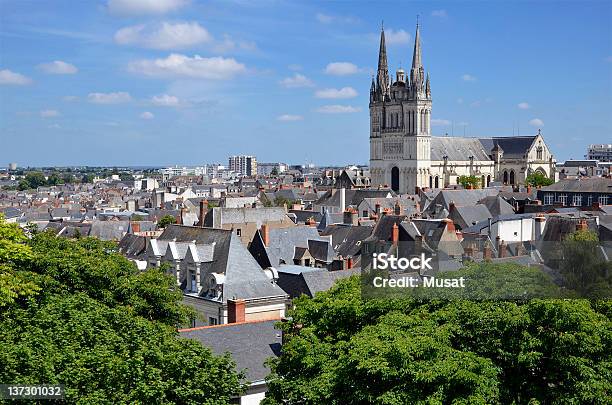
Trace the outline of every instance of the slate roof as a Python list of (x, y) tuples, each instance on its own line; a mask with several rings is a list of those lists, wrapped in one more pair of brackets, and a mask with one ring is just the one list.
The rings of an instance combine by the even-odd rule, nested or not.
[[(243, 299), (274, 296), (283, 296), (284, 292), (276, 285), (271, 282), (258, 264), (236, 235), (231, 230), (175, 225), (168, 225), (157, 241), (193, 242), (197, 245), (214, 245), (214, 252), (210, 261), (202, 263), (201, 268), (202, 277), (211, 273), (225, 274), (225, 280), (222, 299), (224, 302), (234, 297)], [(293, 249), (290, 256), (293, 257)]]
[(431, 161), (444, 161), (444, 156), (448, 156), (448, 161), (470, 161), (469, 157), (473, 156), (475, 161), (490, 161), (489, 155), (478, 138), (456, 137), (431, 137)]
[(530, 136), (520, 136), (504, 137), (480, 138), (479, 140), (488, 156), (497, 143), (503, 150), (503, 158), (519, 159), (523, 159), (525, 155), (535, 140), (538, 135), (534, 135)]
[(554, 184), (542, 188), (539, 192), (548, 192), (552, 191), (557, 192), (572, 192), (583, 193), (587, 192), (602, 193), (612, 193), (612, 179), (602, 177), (600, 178), (567, 179), (564, 179)]
[(246, 378), (251, 382), (263, 381), (270, 371), (264, 364), (267, 358), (279, 356), (281, 345), (281, 332), (275, 329), (275, 321), (256, 321), (190, 329), (180, 331), (180, 336), (184, 338), (193, 339), (198, 341), (219, 355), (229, 351), (239, 370), (246, 370)]

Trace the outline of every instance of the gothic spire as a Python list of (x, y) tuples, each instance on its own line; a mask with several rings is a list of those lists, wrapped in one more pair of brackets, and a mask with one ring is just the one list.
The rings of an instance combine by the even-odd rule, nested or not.
[(387, 94), (389, 80), (387, 58), (385, 39), (384, 31), (384, 27), (381, 27), (381, 32), (379, 54), (378, 66), (377, 75), (377, 90), (383, 95)]

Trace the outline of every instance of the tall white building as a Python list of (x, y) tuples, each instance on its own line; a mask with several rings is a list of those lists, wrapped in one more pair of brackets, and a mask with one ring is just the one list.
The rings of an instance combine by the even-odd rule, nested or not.
[(229, 170), (240, 174), (244, 176), (257, 176), (257, 162), (255, 156), (245, 155), (239, 155), (237, 156), (229, 156)]
[(487, 187), (493, 180), (514, 185), (523, 183), (530, 173), (539, 172), (556, 180), (556, 161), (546, 145), (540, 132), (531, 136), (478, 138), (454, 137), (432, 137), (431, 129), (432, 98), (430, 76), (426, 75), (422, 60), (419, 25), (417, 24), (409, 78), (401, 67), (396, 72), (395, 80), (391, 79), (388, 70), (384, 28), (381, 32), (377, 74), (372, 80), (370, 91), (370, 173), (372, 186), (385, 185), (400, 193), (414, 193), (417, 188), (437, 188), (457, 184), (458, 177), (465, 175), (479, 177), (482, 187)]

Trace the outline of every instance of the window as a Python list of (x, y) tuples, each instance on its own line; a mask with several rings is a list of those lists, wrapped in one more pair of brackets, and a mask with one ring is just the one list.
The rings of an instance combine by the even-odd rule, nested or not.
[(218, 322), (217, 318), (213, 317), (209, 317), (209, 325), (217, 325), (218, 323)]
[(558, 197), (558, 202), (565, 206), (567, 203), (567, 195), (563, 194), (560, 194)]
[(573, 198), (573, 202), (572, 200), (573, 206), (581, 206), (582, 204), (582, 195), (574, 195)]
[(544, 195), (544, 203), (545, 205), (549, 205), (553, 204), (554, 200), (554, 194), (549, 194), (551, 193)]

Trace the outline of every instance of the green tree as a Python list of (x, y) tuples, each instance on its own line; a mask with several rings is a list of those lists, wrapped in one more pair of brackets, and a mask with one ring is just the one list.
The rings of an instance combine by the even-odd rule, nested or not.
[(471, 185), (473, 189), (480, 188), (481, 184), (481, 179), (474, 175), (468, 176), (463, 175), (458, 178), (457, 183), (461, 185), (466, 189), (470, 187)]
[(177, 223), (176, 222), (176, 218), (174, 216), (170, 215), (165, 215), (159, 219), (158, 222), (158, 227), (160, 228), (164, 228), (168, 225)]
[(361, 295), (359, 278), (353, 277), (341, 281), (328, 292), (318, 293), (311, 299), (304, 296), (295, 300), (290, 320), (281, 324), (286, 337), (281, 357), (270, 361), (272, 372), (267, 381), (269, 389), (265, 404), (344, 404), (491, 403), (609, 403), (612, 371), (612, 324), (609, 316), (610, 306), (592, 304), (585, 300), (546, 300), (494, 301), (393, 299), (387, 298), (364, 300)]
[(525, 184), (528, 185), (536, 187), (552, 185), (555, 182), (540, 172), (535, 172), (530, 174), (526, 177)]
[(197, 342), (180, 338), (175, 327), (192, 315), (192, 311), (181, 304), (182, 294), (177, 289), (173, 278), (158, 270), (139, 272), (134, 265), (118, 254), (116, 245), (89, 238), (72, 241), (42, 232), (28, 240), (20, 229), (0, 218), (0, 355), (0, 381), (27, 384), (45, 383), (66, 385), (66, 402), (83, 404), (186, 403), (225, 404), (244, 390), (243, 374), (235, 372), (235, 365), (228, 355), (216, 356)]

